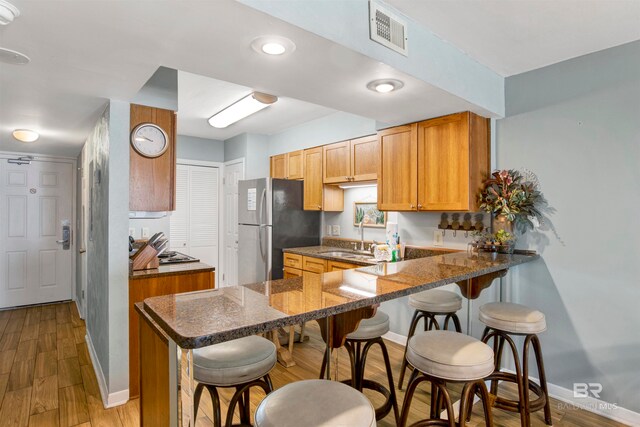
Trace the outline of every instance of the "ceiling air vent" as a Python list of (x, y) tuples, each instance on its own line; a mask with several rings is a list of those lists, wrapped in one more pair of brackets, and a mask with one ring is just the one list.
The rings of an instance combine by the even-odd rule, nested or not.
[(379, 43), (405, 56), (408, 55), (406, 27), (406, 22), (380, 5), (374, 2), (369, 2), (370, 20), (370, 39)]

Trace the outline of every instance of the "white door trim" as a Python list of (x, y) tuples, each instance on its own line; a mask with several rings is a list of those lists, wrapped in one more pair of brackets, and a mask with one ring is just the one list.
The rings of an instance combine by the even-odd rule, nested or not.
[[(221, 180), (223, 184), (222, 193), (224, 195), (224, 184), (225, 171), (226, 167), (231, 165), (242, 164), (242, 176), (244, 180), (246, 172), (246, 168), (245, 157), (239, 158), (224, 162), (223, 175), (223, 179)], [(223, 213), (222, 222), (224, 232), (221, 233), (222, 245), (222, 251), (221, 251), (223, 258), (224, 256), (224, 250), (226, 242), (225, 243), (226, 225), (226, 219)], [(221, 197), (221, 200), (224, 200), (224, 197)], [(224, 258), (221, 260), (224, 262)]]
[[(224, 268), (223, 264), (224, 260), (224, 256), (221, 244), (225, 243), (221, 232), (220, 234), (220, 224), (223, 219), (222, 213), (224, 208), (223, 204), (224, 202), (223, 197), (221, 196), (223, 189), (223, 179), (218, 179), (218, 265), (216, 266), (215, 277), (215, 283), (222, 284), (222, 276)], [(195, 166), (217, 168), (219, 169), (219, 177), (222, 178), (224, 173), (224, 163), (220, 162), (195, 160), (189, 159), (182, 159), (178, 158), (175, 163), (187, 166)]]
[(54, 156), (35, 153), (0, 151), (0, 159), (4, 159), (14, 158), (22, 156), (33, 156), (35, 160), (49, 162), (66, 163), (72, 165), (72, 193), (71, 197), (72, 201), (71, 214), (72, 217), (71, 222), (72, 226), (71, 253), (71, 293), (73, 301), (77, 301), (78, 297), (76, 294), (76, 277), (77, 271), (76, 262), (78, 246), (77, 245), (77, 199), (77, 158), (70, 157)]

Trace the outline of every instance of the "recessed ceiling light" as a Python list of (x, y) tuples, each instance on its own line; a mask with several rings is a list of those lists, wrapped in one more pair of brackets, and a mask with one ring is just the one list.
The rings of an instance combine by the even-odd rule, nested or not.
[(22, 65), (27, 64), (31, 61), (29, 57), (19, 52), (10, 49), (0, 48), (0, 62), (6, 63), (14, 65)]
[(14, 19), (20, 15), (19, 10), (12, 4), (5, 0), (0, 0), (0, 25), (7, 25), (11, 23)]
[(367, 84), (367, 88), (373, 91), (380, 93), (388, 93), (397, 90), (401, 89), (404, 85), (402, 81), (395, 79), (379, 79), (372, 81)]
[(259, 53), (274, 56), (279, 56), (284, 54), (293, 52), (297, 46), (290, 40), (281, 36), (275, 36), (261, 36), (256, 38), (250, 43), (253, 50)]
[(21, 142), (28, 143), (34, 142), (39, 139), (39, 134), (35, 131), (24, 129), (15, 129), (12, 134), (15, 139)]
[(257, 92), (253, 92), (222, 110), (209, 118), (208, 121), (212, 127), (221, 128), (225, 128), (230, 125), (275, 103), (279, 99), (275, 96)]

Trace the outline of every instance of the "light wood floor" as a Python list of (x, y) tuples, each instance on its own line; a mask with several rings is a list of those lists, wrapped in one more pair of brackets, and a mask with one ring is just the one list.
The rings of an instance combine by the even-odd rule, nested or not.
[[(139, 426), (139, 401), (135, 399), (122, 406), (109, 409), (103, 408), (94, 370), (84, 341), (85, 326), (72, 302), (4, 311), (0, 311), (0, 426), (76, 426), (89, 427), (106, 426)], [(317, 378), (324, 345), (320, 338), (318, 327), (312, 321), (307, 328), (310, 338), (307, 342), (295, 345), (294, 357), (297, 365), (288, 369), (277, 365), (271, 374), (276, 389), (292, 381)], [(554, 426), (604, 427), (623, 425), (585, 411), (572, 408), (552, 399)], [(370, 354), (367, 364), (367, 377), (387, 384), (380, 353), (375, 347)], [(409, 422), (415, 422), (428, 412), (428, 395), (425, 391), (416, 393)], [(197, 427), (211, 426), (211, 401), (205, 391), (198, 416)], [(520, 426), (518, 415), (494, 409), (495, 426)], [(387, 343), (396, 382), (403, 354), (403, 347), (393, 343)], [(348, 356), (342, 349), (338, 354), (338, 379), (348, 378)], [(479, 404), (476, 404), (470, 426), (484, 425)], [(264, 396), (258, 391), (251, 394), (253, 410)], [(532, 415), (532, 426), (544, 426), (540, 412)], [(395, 426), (393, 415), (389, 414), (378, 426)], [(231, 397), (231, 392), (222, 390), (221, 399), (225, 405)], [(377, 395), (366, 392), (375, 405), (380, 402)], [(401, 403), (405, 392), (400, 390), (397, 397)]]

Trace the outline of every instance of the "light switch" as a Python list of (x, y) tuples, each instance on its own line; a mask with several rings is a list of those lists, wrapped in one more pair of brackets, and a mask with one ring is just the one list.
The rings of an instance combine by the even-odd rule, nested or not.
[(332, 225), (332, 235), (335, 236), (340, 236), (340, 226), (338, 225)]
[(147, 240), (150, 236), (149, 232), (149, 228), (147, 227), (143, 227), (142, 229), (142, 233), (141, 237), (144, 239), (146, 238)]
[(443, 246), (443, 237), (442, 230), (434, 230), (434, 234), (433, 243), (434, 246)]

